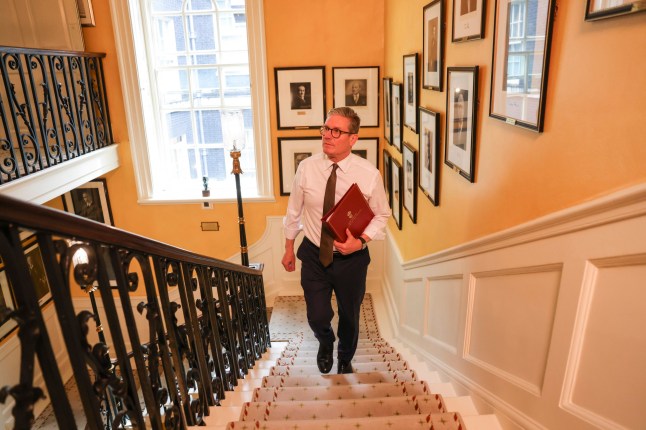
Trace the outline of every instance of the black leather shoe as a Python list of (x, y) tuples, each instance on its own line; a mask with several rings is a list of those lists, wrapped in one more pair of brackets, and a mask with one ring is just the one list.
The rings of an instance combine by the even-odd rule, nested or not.
[(348, 362), (340, 360), (339, 359), (337, 373), (340, 374), (346, 374), (353, 373), (353, 368), (351, 362)]
[(333, 364), (333, 344), (327, 345), (320, 342), (319, 349), (317, 355), (317, 364), (320, 371), (325, 374), (329, 373), (331, 371)]

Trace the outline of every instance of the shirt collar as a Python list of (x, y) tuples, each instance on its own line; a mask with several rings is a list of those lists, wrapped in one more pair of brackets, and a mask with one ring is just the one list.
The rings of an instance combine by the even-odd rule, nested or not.
[[(336, 163), (339, 167), (339, 168), (342, 172), (346, 172), (350, 169), (354, 155), (353, 153), (350, 153), (347, 157), (340, 161), (341, 162)], [(325, 165), (325, 170), (331, 170), (331, 166), (335, 163), (326, 156), (328, 155), (324, 155)]]

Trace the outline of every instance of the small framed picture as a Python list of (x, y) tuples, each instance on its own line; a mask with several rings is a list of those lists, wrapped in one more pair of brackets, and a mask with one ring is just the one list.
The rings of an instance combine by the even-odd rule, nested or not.
[(416, 133), (418, 132), (418, 126), (417, 121), (418, 115), (417, 110), (418, 106), (419, 82), (417, 70), (418, 70), (418, 53), (403, 56), (404, 100), (404, 125)]
[(402, 204), (403, 200), (401, 195), (402, 191), (402, 165), (395, 159), (391, 157), (391, 184), (392, 188), (391, 193), (391, 203), (392, 215), (399, 230), (402, 230)]
[(403, 169), (403, 206), (408, 213), (413, 223), (417, 223), (417, 181), (418, 174), (417, 151), (409, 143), (404, 142), (402, 157)]
[[(0, 261), (0, 307), (4, 306), (8, 309), (15, 309), (16, 303), (12, 288), (10, 286), (4, 264)], [(17, 322), (9, 317), (4, 317), (0, 316), (0, 341), (17, 328)]]
[(360, 138), (353, 146), (351, 150), (352, 153), (370, 161), (374, 166), (378, 168), (378, 138)]
[(477, 112), (476, 108), (478, 99), (477, 93), (478, 89), (478, 66), (471, 67), (451, 67), (447, 69), (448, 88), (447, 92), (445, 154), (445, 163), (456, 170), (470, 182), (474, 182), (475, 144), (477, 118), (476, 117)]
[(303, 68), (291, 67), (290, 68), (274, 68), (276, 91), (277, 119), (278, 129), (297, 129), (318, 128), (325, 122), (325, 66), (316, 66)]
[(537, 0), (532, 5), (533, 9), (526, 11), (524, 7), (519, 9), (520, 3), (496, 2), (494, 17), (493, 61), (491, 69), (490, 109), (489, 116), (503, 121), (509, 124), (527, 128), (539, 132), (543, 130), (551, 40), (556, 0)]
[(419, 137), (420, 141), (419, 146), (420, 150), (419, 175), (419, 186), (423, 193), (430, 199), (431, 203), (435, 206), (439, 206), (439, 146), (440, 142), (439, 135), (439, 122), (440, 114), (424, 108), (420, 106), (419, 111), (419, 116), (420, 132)]
[(392, 108), (392, 140), (391, 144), (397, 148), (401, 153), (402, 147), (402, 114), (403, 110), (402, 103), (402, 83), (393, 83), (391, 88), (392, 94), (391, 102)]
[(452, 37), (452, 42), (460, 42), (484, 38), (485, 10), (485, 0), (453, 0), (453, 14)]
[(30, 275), (37, 294), (38, 301), (41, 306), (48, 302), (51, 298), (51, 295), (49, 283), (46, 272), (40, 247), (38, 245), (36, 235), (32, 235), (22, 241), (22, 244)]
[(106, 180), (102, 178), (90, 181), (63, 195), (63, 202), (65, 211), (99, 222), (109, 225), (114, 225), (107, 188)]
[(590, 21), (619, 16), (633, 13), (646, 11), (646, 7), (644, 4), (644, 0), (587, 0), (587, 4), (585, 16), (585, 21)]
[(383, 97), (384, 131), (384, 137), (386, 141), (390, 144), (392, 144), (392, 134), (393, 130), (392, 125), (392, 118), (391, 105), (392, 101), (391, 94), (392, 78), (383, 78)]
[(361, 127), (379, 127), (379, 116), (378, 112), (379, 102), (379, 67), (333, 67), (333, 83), (334, 107), (349, 106), (361, 117)]
[(278, 147), (280, 186), (280, 195), (290, 195), (292, 185), (296, 171), (300, 162), (314, 154), (322, 151), (321, 142), (321, 137), (286, 137), (282, 138), (278, 138)]
[(444, 50), (444, 13), (442, 0), (434, 0), (423, 8), (423, 47), (422, 64), (423, 88), (439, 91), (442, 91), (443, 60)]
[(386, 149), (383, 149), (383, 174), (384, 188), (386, 193), (387, 199), (389, 206), (392, 206), (392, 192), (391, 169), (392, 159), (389, 153)]

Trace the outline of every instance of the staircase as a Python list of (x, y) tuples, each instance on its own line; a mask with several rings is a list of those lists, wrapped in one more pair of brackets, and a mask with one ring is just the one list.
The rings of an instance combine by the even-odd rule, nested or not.
[[(501, 430), (496, 415), (480, 414), (469, 396), (458, 396), (452, 384), (442, 381), (438, 372), (428, 370), (428, 366), (412, 357), (410, 361), (377, 333), (376, 326), (369, 323), (367, 328), (362, 328), (358, 348), (352, 363), (355, 374), (336, 375), (336, 362), (331, 374), (321, 375), (316, 364), (318, 342), (295, 330), (291, 339), (284, 341), (272, 341), (272, 346), (233, 391), (227, 393), (220, 407), (211, 408), (211, 414), (205, 418), (206, 427), (219, 430), (285, 429), (304, 430), (370, 429)], [(292, 320), (299, 320), (294, 309), (288, 309)], [(280, 311), (275, 308), (271, 319), (281, 318)]]

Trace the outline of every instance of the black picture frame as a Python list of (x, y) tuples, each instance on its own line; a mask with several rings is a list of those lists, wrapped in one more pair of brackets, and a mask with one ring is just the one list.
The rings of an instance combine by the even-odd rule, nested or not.
[[(24, 254), (26, 263), (39, 304), (42, 307), (50, 301), (52, 297), (49, 282), (42, 255), (42, 252), (38, 244), (36, 235), (24, 232), (21, 235), (21, 244)], [(13, 286), (9, 280), (5, 267), (4, 262), (0, 259), (0, 305), (10, 309), (15, 309), (17, 305)], [(8, 317), (0, 321), (0, 340), (11, 334), (18, 326), (15, 320)]]
[(333, 93), (334, 107), (349, 106), (361, 117), (361, 127), (379, 127), (379, 89), (380, 75), (378, 66), (368, 66), (366, 67), (333, 67), (332, 71), (333, 75)]
[(475, 178), (474, 172), (475, 161), (477, 114), (478, 94), (478, 66), (470, 67), (447, 67), (447, 89), (445, 153), (444, 162), (472, 183)]
[[(318, 128), (325, 122), (325, 99), (326, 95), (325, 86), (325, 66), (313, 66), (309, 67), (294, 67), (274, 68), (276, 99), (277, 129), (299, 129)], [(304, 91), (304, 101), (300, 101), (299, 94), (301, 87)]]
[(291, 189), (294, 177), (299, 163), (306, 158), (322, 151), (320, 137), (283, 137), (278, 139), (278, 153), (280, 186), (280, 192), (281, 196), (287, 196), (291, 194)]
[[(0, 260), (0, 306), (3, 306), (9, 309), (16, 309), (16, 302), (14, 294), (8, 279), (4, 264)], [(0, 320), (0, 340), (2, 340), (18, 328), (17, 322), (13, 319), (7, 317)]]
[(419, 105), (419, 88), (418, 65), (418, 53), (408, 54), (403, 56), (403, 87), (404, 93), (403, 97), (404, 121), (404, 125), (416, 133), (418, 132), (418, 116), (417, 109)]
[[(277, 139), (278, 145), (279, 170), (280, 184), (280, 196), (287, 196), (291, 194), (291, 188), (298, 165), (301, 161), (315, 154), (322, 152), (322, 142), (320, 137), (282, 137)], [(359, 138), (357, 142), (353, 145), (351, 152), (368, 160), (378, 169), (378, 138)]]
[(439, 206), (439, 194), (440, 140), (440, 114), (429, 109), (419, 107), (419, 125), (420, 129), (419, 138), (420, 139), (419, 146), (419, 186), (423, 193), (431, 202), (435, 206)]
[(384, 138), (388, 144), (392, 144), (392, 135), (393, 131), (392, 124), (392, 100), (391, 96), (392, 78), (386, 76), (383, 80), (383, 106), (384, 128)]
[(400, 83), (393, 83), (391, 88), (392, 92), (391, 103), (391, 111), (393, 116), (392, 121), (392, 140), (391, 144), (401, 152), (402, 148), (403, 120), (403, 109), (402, 105), (403, 103), (402, 99), (403, 95), (403, 85)]
[(392, 182), (391, 180), (392, 158), (389, 152), (385, 149), (383, 149), (382, 158), (383, 156), (383, 176), (384, 186), (386, 193), (387, 199), (389, 206), (392, 206)]
[(453, 0), (452, 29), (452, 42), (462, 42), (480, 39), (484, 39), (486, 0)]
[(634, 13), (646, 11), (646, 8), (643, 0), (622, 0), (622, 4), (618, 5), (614, 4), (612, 6), (606, 5), (602, 2), (591, 0), (587, 0), (585, 16), (585, 21), (592, 21), (609, 18), (621, 16)]
[(109, 225), (114, 225), (106, 179), (100, 178), (88, 182), (68, 192), (63, 195), (63, 202), (65, 211), (99, 222)]
[(399, 230), (402, 230), (402, 210), (403, 206), (402, 189), (403, 178), (402, 171), (402, 165), (395, 159), (391, 157), (391, 205), (392, 215)]
[(417, 223), (417, 199), (418, 177), (418, 153), (416, 149), (407, 142), (404, 142), (402, 157), (402, 162), (403, 176), (402, 183), (403, 187), (402, 191), (403, 201), (403, 206), (409, 215), (413, 223)]
[(443, 82), (444, 54), (444, 36), (445, 32), (444, 13), (444, 0), (435, 0), (423, 7), (423, 35), (422, 74), (422, 85), (424, 89), (429, 89), (437, 91), (442, 91)]
[(522, 7), (524, 3), (511, 3), (496, 1), (494, 17), (494, 33), (489, 116), (507, 123), (539, 132), (543, 131), (547, 89), (551, 40), (556, 0), (538, 0), (535, 4), (536, 10), (530, 11), (526, 8), (511, 12), (516, 18), (510, 21), (510, 7)]

